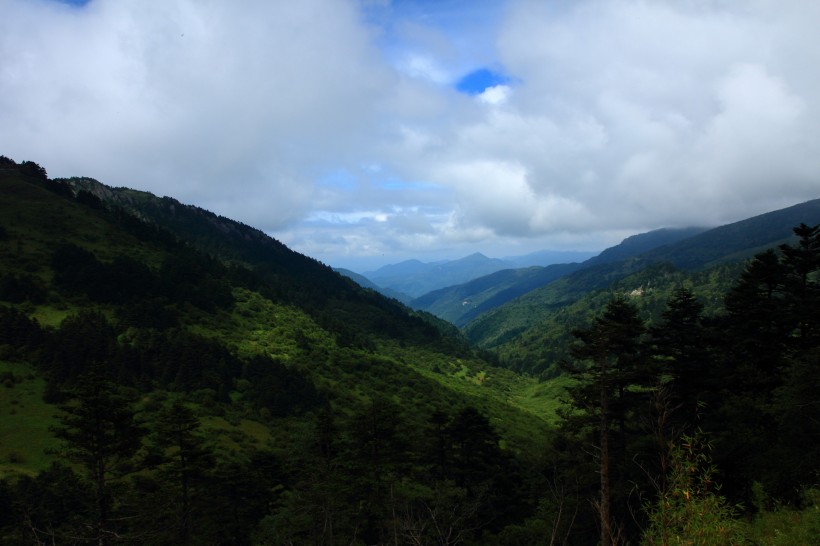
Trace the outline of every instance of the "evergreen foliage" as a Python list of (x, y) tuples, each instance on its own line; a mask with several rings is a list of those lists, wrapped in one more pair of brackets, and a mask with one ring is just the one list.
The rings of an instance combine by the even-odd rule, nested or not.
[(116, 481), (135, 471), (133, 459), (141, 445), (141, 439), (144, 432), (134, 419), (134, 414), (129, 401), (119, 394), (115, 385), (104, 378), (98, 370), (94, 369), (82, 376), (71, 393), (69, 402), (62, 405), (61, 424), (53, 430), (54, 435), (63, 442), (59, 452), (65, 460), (80, 466), (91, 489), (92, 507), (87, 514), (89, 520), (84, 523), (89, 530), (89, 540), (102, 545), (118, 542), (121, 513), (125, 508), (115, 493)]

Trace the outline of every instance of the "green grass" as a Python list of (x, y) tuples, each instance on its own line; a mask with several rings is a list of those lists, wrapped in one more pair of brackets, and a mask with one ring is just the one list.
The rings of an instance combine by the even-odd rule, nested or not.
[(211, 440), (218, 451), (239, 453), (246, 451), (249, 446), (258, 449), (265, 448), (270, 442), (272, 437), (269, 429), (259, 422), (248, 419), (241, 419), (236, 424), (222, 417), (214, 416), (207, 416), (200, 419), (202, 428), (206, 436)]
[(58, 327), (63, 320), (70, 315), (75, 314), (81, 309), (64, 305), (58, 307), (47, 305), (37, 306), (29, 316), (37, 321), (41, 326)]
[(34, 474), (48, 467), (54, 457), (46, 454), (46, 449), (56, 447), (57, 442), (49, 432), (49, 427), (57, 424), (55, 407), (42, 401), (42, 396), (46, 381), (35, 375), (29, 366), (25, 364), (0, 361), (0, 376), (8, 377), (9, 372), (16, 380), (0, 383), (0, 478), (17, 473)]
[(472, 405), (489, 416), (491, 424), (502, 437), (502, 445), (519, 453), (535, 452), (550, 433), (555, 421), (553, 406), (558, 402), (549, 398), (553, 394), (549, 391), (537, 392), (538, 382), (534, 378), (521, 376), (507, 369), (489, 367), (485, 362), (468, 358), (456, 358), (418, 347), (400, 347), (383, 344), (379, 350), (384, 354), (391, 354), (396, 363), (404, 363), (425, 380), (433, 381), (463, 403)]
[(510, 403), (528, 412), (538, 416), (550, 424), (557, 425), (559, 420), (558, 411), (562, 406), (562, 400), (565, 396), (565, 389), (571, 382), (571, 378), (561, 376), (542, 382), (520, 382), (519, 388), (511, 392), (509, 399)]
[(750, 522), (746, 524), (745, 535), (751, 543), (763, 546), (801, 546), (813, 544), (817, 544), (820, 536), (820, 489), (811, 489), (806, 494), (807, 506), (802, 510), (780, 507), (772, 511), (761, 512)]

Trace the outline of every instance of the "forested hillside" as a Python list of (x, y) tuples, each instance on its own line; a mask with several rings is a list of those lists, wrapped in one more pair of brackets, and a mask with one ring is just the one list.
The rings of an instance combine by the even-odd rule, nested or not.
[[(430, 532), (431, 518), (439, 525), (459, 525), (459, 533), (494, 533), (523, 517), (535, 505), (522, 480), (523, 458), (547, 434), (550, 411), (527, 405), (534, 383), (482, 362), (452, 327), (429, 315), (422, 316), (356, 284), (249, 227), (172, 200), (88, 181), (54, 181), (36, 163), (3, 159), (0, 235), (0, 369), (3, 379), (0, 425), (3, 517), (0, 521), (2, 543), (73, 542), (178, 544), (183, 543), (294, 543), (377, 542), (384, 533)], [(478, 503), (468, 492), (485, 491)]]
[(613, 293), (632, 294), (647, 318), (657, 319), (666, 301), (677, 286), (684, 284), (701, 298), (710, 313), (721, 309), (723, 295), (734, 281), (747, 260), (760, 251), (794, 240), (791, 228), (802, 223), (813, 225), (820, 222), (820, 200), (815, 200), (710, 230), (662, 230), (630, 238), (582, 264), (577, 270), (530, 291), (500, 306), (490, 308), (463, 325), (463, 332), (478, 346), (497, 351), (501, 359), (514, 369), (531, 373), (558, 374), (557, 363), (566, 356), (568, 335), (572, 328), (585, 322), (601, 308), (601, 304)]
[(516, 269), (507, 269), (475, 279), (466, 283), (434, 291), (408, 302), (412, 307), (427, 311), (460, 327), (465, 325), (482, 314), (498, 307), (509, 301), (580, 269), (582, 264), (556, 264), (544, 267), (532, 267)]
[(557, 377), (546, 382), (493, 365), (451, 325), (366, 289), (250, 227), (176, 201), (84, 179), (51, 180), (40, 165), (0, 157), (0, 544), (454, 544), (474, 545), (668, 543), (673, 535), (695, 544), (805, 544), (820, 531), (820, 517), (815, 507), (820, 439), (817, 368), (820, 351), (820, 228), (797, 224), (794, 238), (750, 261), (690, 272), (666, 263), (587, 272), (555, 298), (555, 319), (532, 344), (546, 343), (536, 365), (528, 364), (532, 351), (499, 355), (522, 370), (548, 371)]
[(622, 261), (645, 253), (656, 248), (682, 240), (704, 231), (700, 227), (686, 229), (662, 229), (629, 237), (619, 244), (581, 262), (559, 263), (543, 266), (508, 269), (477, 278), (465, 283), (436, 290), (419, 297), (409, 302), (412, 307), (429, 312), (454, 324), (459, 327), (463, 327), (474, 321), (478, 321), (485, 314), (532, 291), (543, 287), (558, 279), (585, 268)]

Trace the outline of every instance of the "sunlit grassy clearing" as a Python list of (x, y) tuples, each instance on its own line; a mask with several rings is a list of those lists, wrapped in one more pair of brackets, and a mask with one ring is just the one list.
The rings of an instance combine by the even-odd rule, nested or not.
[(42, 401), (42, 397), (46, 382), (34, 374), (29, 366), (25, 364), (0, 361), (0, 375), (13, 374), (15, 382), (0, 383), (0, 477), (17, 472), (33, 474), (48, 467), (54, 457), (45, 453), (47, 449), (56, 447), (56, 441), (49, 432), (49, 427), (57, 424), (55, 407)]

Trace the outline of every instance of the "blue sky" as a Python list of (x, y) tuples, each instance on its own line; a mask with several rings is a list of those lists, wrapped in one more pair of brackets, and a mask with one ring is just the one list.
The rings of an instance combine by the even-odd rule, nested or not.
[(200, 0), (0, 0), (0, 154), (40, 162), (52, 176), (89, 175), (111, 185), (133, 187), (177, 198), (258, 227), (297, 250), (333, 265), (363, 270), (412, 257), (430, 261), (481, 252), (498, 257), (542, 250), (601, 250), (634, 233), (667, 226), (718, 225), (820, 196), (820, 41), (813, 23), (820, 19), (820, 4), (798, 0), (760, 0), (750, 3), (613, 0), (542, 1), (532, 0), (303, 0), (295, 2)]
[(511, 83), (511, 79), (503, 74), (495, 71), (487, 67), (481, 67), (461, 77), (456, 84), (456, 89), (461, 92), (471, 95), (478, 95), (484, 92), (489, 88), (499, 86), (508, 85)]

